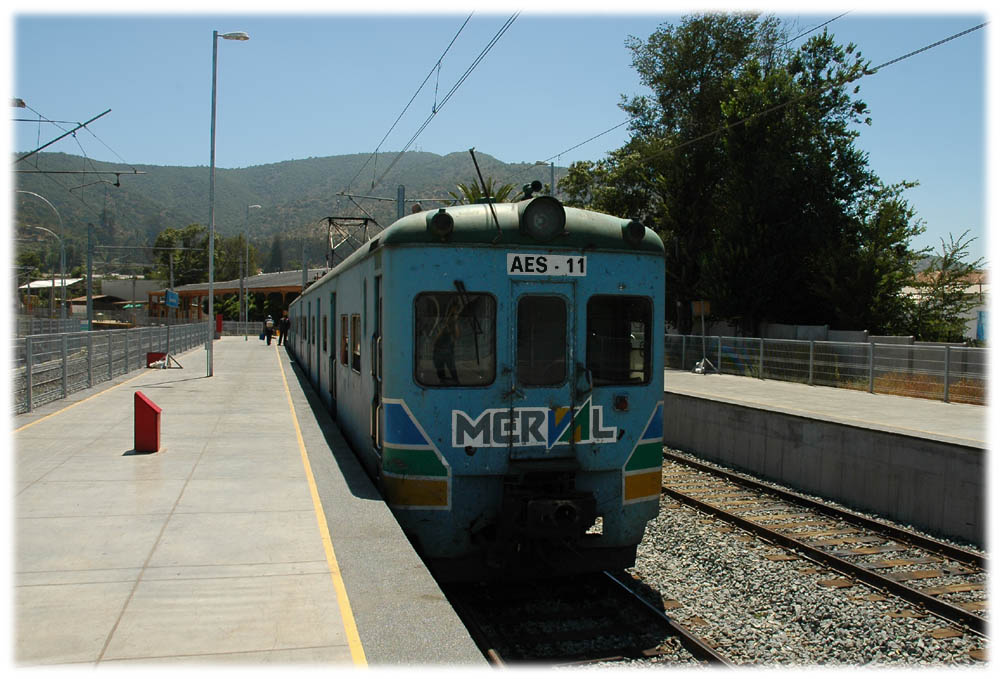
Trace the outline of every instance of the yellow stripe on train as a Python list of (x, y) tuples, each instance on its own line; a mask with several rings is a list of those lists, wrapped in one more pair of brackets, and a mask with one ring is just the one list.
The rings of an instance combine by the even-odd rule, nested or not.
[(382, 481), (388, 503), (392, 506), (398, 508), (433, 508), (448, 509), (449, 503), (448, 480), (414, 479), (383, 474)]
[(624, 480), (624, 503), (658, 499), (661, 488), (661, 467), (656, 469), (626, 474)]

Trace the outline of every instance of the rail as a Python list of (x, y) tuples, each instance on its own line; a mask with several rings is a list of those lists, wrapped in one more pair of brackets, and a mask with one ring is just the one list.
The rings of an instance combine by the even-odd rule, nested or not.
[(665, 367), (669, 369), (692, 370), (705, 358), (712, 365), (702, 364), (721, 373), (861, 390), (873, 393), (892, 394), (980, 405), (986, 405), (988, 349), (926, 343), (894, 344), (871, 342), (844, 342), (666, 334), (665, 339)]

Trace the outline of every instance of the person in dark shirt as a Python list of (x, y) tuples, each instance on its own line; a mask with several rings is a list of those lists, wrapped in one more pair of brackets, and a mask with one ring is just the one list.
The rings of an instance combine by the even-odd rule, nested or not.
[(279, 331), (277, 343), (280, 347), (283, 343), (287, 343), (286, 339), (291, 323), (287, 313), (287, 311), (285, 311), (278, 324), (278, 329)]

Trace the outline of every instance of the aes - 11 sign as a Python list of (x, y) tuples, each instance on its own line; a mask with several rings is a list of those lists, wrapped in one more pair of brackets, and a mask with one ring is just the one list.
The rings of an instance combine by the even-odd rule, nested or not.
[(570, 256), (546, 254), (507, 253), (507, 274), (513, 276), (569, 276), (586, 277), (587, 258), (583, 256)]

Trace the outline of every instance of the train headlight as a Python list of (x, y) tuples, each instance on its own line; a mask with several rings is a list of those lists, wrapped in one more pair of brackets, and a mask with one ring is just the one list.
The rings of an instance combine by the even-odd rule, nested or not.
[(556, 199), (550, 196), (539, 196), (523, 203), (523, 207), (519, 207), (519, 229), (521, 233), (527, 234), (539, 241), (547, 241), (565, 232), (566, 215), (562, 204)]
[(430, 233), (443, 240), (447, 238), (452, 232), (454, 228), (454, 220), (452, 216), (448, 214), (445, 208), (440, 208), (436, 213), (428, 213), (427, 222), (427, 228)]
[(630, 245), (634, 247), (640, 244), (643, 240), (645, 236), (645, 227), (639, 220), (631, 220), (622, 227), (622, 234), (625, 241)]

